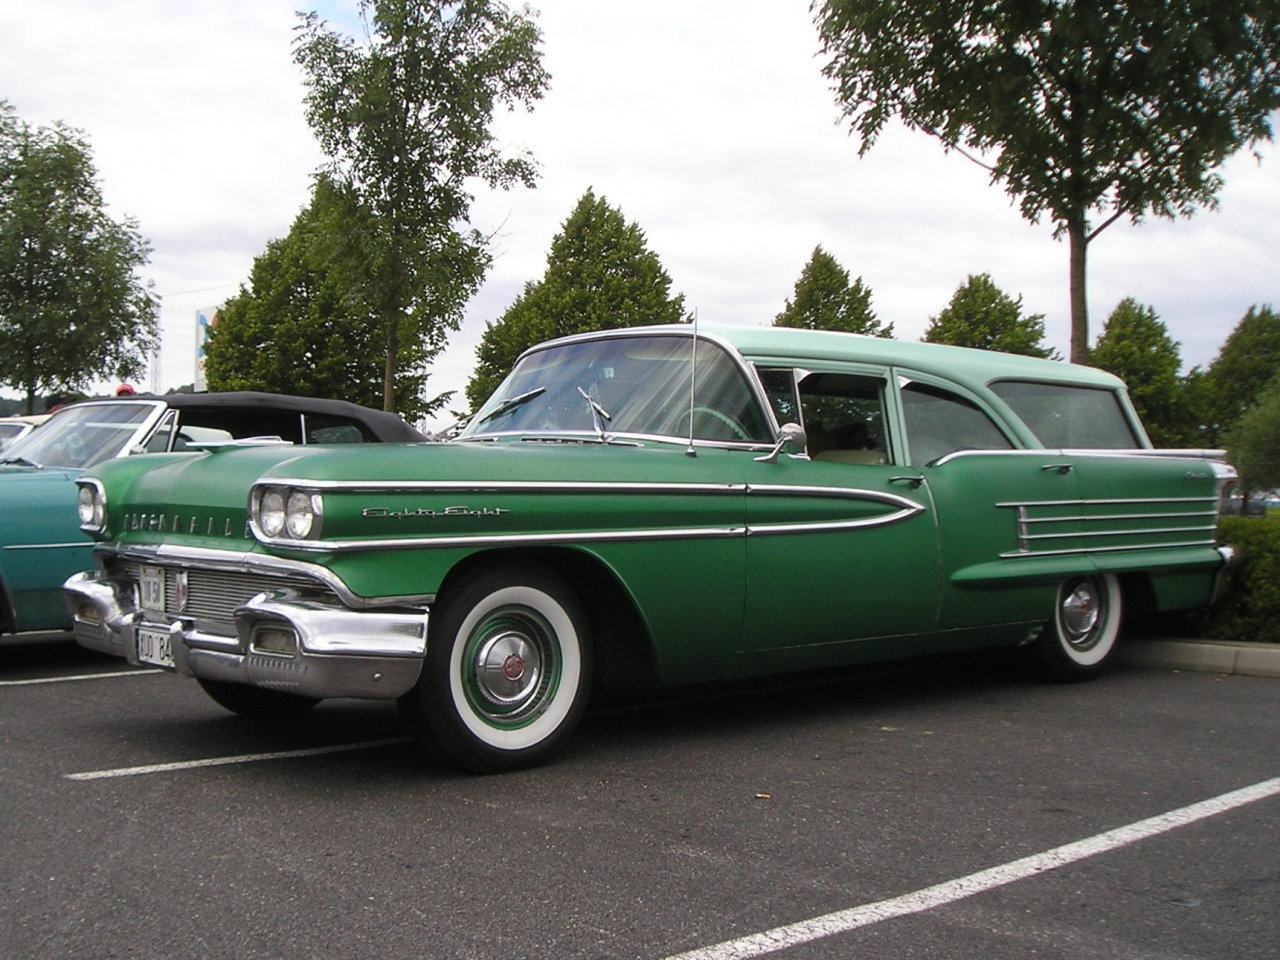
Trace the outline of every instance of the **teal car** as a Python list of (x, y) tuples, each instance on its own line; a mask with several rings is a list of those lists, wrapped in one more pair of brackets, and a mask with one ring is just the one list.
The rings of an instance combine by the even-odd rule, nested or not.
[(152, 451), (179, 450), (199, 441), (216, 442), (268, 434), (299, 443), (331, 442), (374, 439), (415, 440), (423, 436), (397, 417), (341, 401), (320, 400), (253, 392), (228, 392), (106, 399), (75, 404), (62, 409), (0, 453), (0, 633), (69, 630), (72, 624), (60, 591), (65, 579), (92, 565), (92, 540), (81, 531), (76, 509), (76, 479), (88, 469), (107, 460)]
[(79, 481), (82, 528), (98, 540), (94, 568), (69, 579), (65, 591), (80, 644), (195, 678), (214, 700), (238, 714), (277, 718), (335, 697), (397, 700), (413, 736), (472, 770), (502, 770), (542, 761), (564, 745), (593, 689), (714, 681), (988, 648), (1017, 650), (1051, 679), (1070, 681), (1096, 676), (1113, 656), (1123, 611), (1137, 616), (1209, 603), (1231, 554), (1214, 541), (1219, 502), (1235, 473), (1215, 452), (1153, 450), (1119, 380), (1098, 370), (1017, 356), (814, 331), (676, 326), (602, 332), (545, 343), (527, 352), (454, 441), (352, 450), (239, 447), (105, 462)]

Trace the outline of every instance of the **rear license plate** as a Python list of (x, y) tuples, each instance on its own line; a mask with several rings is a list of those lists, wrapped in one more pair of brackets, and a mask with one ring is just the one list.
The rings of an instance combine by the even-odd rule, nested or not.
[(136, 636), (138, 661), (171, 669), (175, 666), (172, 651), (172, 634), (167, 630), (139, 627)]
[(150, 566), (142, 566), (139, 584), (140, 596), (140, 605), (142, 609), (160, 612), (165, 612), (165, 572), (163, 568)]

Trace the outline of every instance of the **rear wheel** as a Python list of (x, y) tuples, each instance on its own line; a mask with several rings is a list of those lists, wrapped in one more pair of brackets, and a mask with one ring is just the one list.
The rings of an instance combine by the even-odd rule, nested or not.
[(400, 702), (411, 732), (427, 746), (438, 746), (457, 763), (476, 772), (495, 772), (533, 765), (551, 756), (569, 738), (585, 707), (591, 674), (587, 620), (575, 595), (565, 582), (543, 567), (524, 565), (495, 568), (450, 590), (432, 609), (427, 654), (421, 680)]
[(1104, 670), (1114, 651), (1119, 632), (1122, 612), (1121, 593), (1117, 577), (1113, 574), (1074, 577), (1059, 586), (1051, 624), (1032, 649), (1040, 673), (1049, 679), (1060, 682), (1073, 682), (1092, 678)]
[(304, 713), (319, 703), (319, 699), (281, 691), (261, 688), (243, 684), (197, 678), (199, 684), (210, 697), (222, 707), (241, 716), (257, 719), (283, 719)]

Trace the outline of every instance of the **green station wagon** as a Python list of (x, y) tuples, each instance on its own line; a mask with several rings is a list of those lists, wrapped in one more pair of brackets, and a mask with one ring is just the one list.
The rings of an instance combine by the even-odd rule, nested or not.
[(540, 761), (565, 744), (593, 688), (733, 679), (983, 648), (1018, 648), (1051, 678), (1070, 681), (1098, 674), (1115, 648), (1122, 613), (1191, 608), (1209, 602), (1231, 554), (1214, 540), (1220, 498), (1235, 472), (1211, 451), (1153, 451), (1119, 380), (1100, 371), (1053, 361), (834, 333), (772, 329), (675, 326), (601, 332), (541, 344), (525, 353), (500, 388), (453, 441), (337, 449), (255, 446), (123, 459), (104, 464), (79, 482), (82, 527), (98, 540), (94, 570), (71, 578), (65, 591), (81, 645), (194, 677), (219, 704), (245, 715), (280, 717), (335, 697), (397, 699), (413, 735), (472, 770), (503, 770)]

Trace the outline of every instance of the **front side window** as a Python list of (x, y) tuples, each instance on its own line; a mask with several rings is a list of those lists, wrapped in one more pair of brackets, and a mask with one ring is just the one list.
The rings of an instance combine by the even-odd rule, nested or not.
[(30, 433), (4, 455), (43, 466), (77, 469), (86, 469), (101, 461), (120, 455), (134, 438), (139, 428), (155, 411), (154, 404), (129, 402), (88, 404), (71, 406), (51, 417), (41, 428)]
[(692, 392), (689, 384), (694, 370), (691, 337), (654, 336), (590, 340), (548, 348), (526, 356), (473, 418), (459, 439), (514, 433), (599, 434), (689, 438), (716, 441), (769, 443), (772, 432), (742, 369), (717, 344), (701, 338), (697, 342), (696, 383)]
[(1089, 449), (1134, 449), (1142, 446), (1123, 409), (1118, 395), (1111, 390), (1060, 384), (1019, 381), (1001, 381), (990, 384), (991, 389), (1009, 405), (1046, 448)]
[(911, 463), (916, 466), (924, 466), (949, 454), (965, 450), (1010, 450), (1013, 445), (992, 419), (973, 402), (957, 394), (931, 385), (913, 381), (905, 384), (900, 390)]

